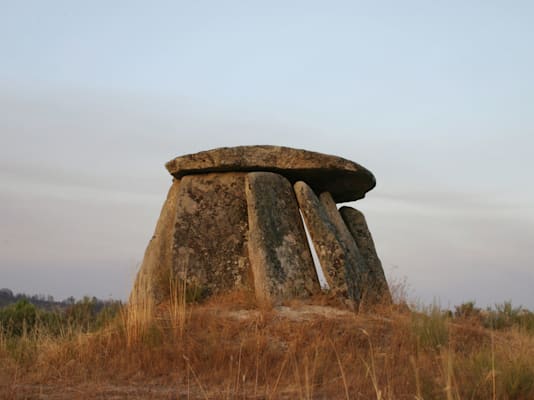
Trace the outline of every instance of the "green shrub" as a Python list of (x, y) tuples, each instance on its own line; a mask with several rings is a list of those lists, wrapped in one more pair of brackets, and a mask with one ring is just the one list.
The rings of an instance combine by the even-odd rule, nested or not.
[(101, 308), (98, 312), (96, 316), (95, 323), (95, 327), (96, 329), (104, 327), (113, 321), (119, 314), (122, 309), (123, 305), (120, 301), (115, 301), (108, 303)]
[(454, 317), (457, 318), (480, 318), (481, 314), (481, 309), (476, 307), (475, 306), (475, 301), (469, 301), (457, 306), (455, 306)]
[(65, 309), (57, 309), (49, 311), (44, 309), (40, 309), (26, 299), (19, 300), (18, 302), (0, 309), (0, 327), (2, 334), (8, 337), (18, 337), (38, 331), (41, 333), (48, 334), (55, 336), (69, 332), (89, 332), (94, 331), (110, 323), (116, 316), (122, 308), (122, 304), (118, 301), (105, 303), (94, 298), (85, 297), (81, 300), (71, 305)]
[(494, 309), (488, 307), (483, 323), (485, 327), (493, 329), (503, 329), (510, 328), (514, 326), (524, 330), (529, 333), (534, 334), (534, 313), (522, 308), (521, 306), (517, 307), (513, 307), (511, 302), (505, 302), (502, 304), (497, 304)]
[(513, 399), (532, 399), (534, 395), (534, 370), (532, 366), (532, 362), (521, 357), (506, 362), (502, 362), (497, 365), (498, 374), (497, 377), (497, 381), (501, 392), (506, 395), (506, 398)]
[(450, 317), (448, 313), (442, 311), (438, 306), (434, 305), (433, 306), (420, 312), (412, 312), (412, 331), (417, 341), (417, 344), (425, 348), (437, 350), (446, 345), (447, 345), (449, 336), (448, 322)]
[(37, 308), (26, 299), (22, 299), (16, 303), (8, 306), (3, 309), (0, 309), (0, 326), (2, 326), (5, 334), (17, 336), (23, 335), (23, 333), (28, 332), (34, 328), (37, 320)]
[(119, 312), (122, 306), (121, 302), (116, 302), (104, 303), (95, 298), (85, 297), (69, 307), (65, 312), (67, 322), (71, 328), (85, 332), (93, 331), (104, 326), (112, 320)]
[(65, 312), (66, 317), (68, 324), (72, 327), (78, 328), (82, 331), (87, 332), (93, 329), (94, 327), (97, 312), (96, 307), (97, 302), (95, 298), (84, 297), (83, 299), (68, 307)]

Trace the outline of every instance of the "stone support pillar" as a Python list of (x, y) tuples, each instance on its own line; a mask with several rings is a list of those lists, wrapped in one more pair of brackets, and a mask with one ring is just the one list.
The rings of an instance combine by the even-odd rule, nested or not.
[(347, 273), (346, 279), (348, 287), (353, 286), (352, 291), (355, 295), (359, 296), (353, 300), (360, 301), (367, 297), (367, 284), (369, 276), (368, 268), (360, 252), (356, 243), (338, 210), (335, 202), (329, 192), (323, 192), (319, 198), (331, 222), (336, 229), (337, 235), (344, 247), (345, 253), (345, 258), (348, 265), (346, 269)]
[(248, 223), (249, 227), (248, 244), (248, 254), (252, 270), (257, 300), (264, 305), (271, 305), (295, 297), (304, 297), (320, 291), (318, 280), (314, 270), (313, 260), (307, 244), (305, 233), (294, 192), (291, 184), (287, 179), (280, 175), (268, 172), (254, 172), (246, 175), (246, 196), (248, 208)]
[(137, 303), (149, 299), (153, 303), (157, 303), (163, 300), (168, 294), (168, 285), (172, 270), (174, 225), (176, 221), (177, 207), (177, 201), (180, 184), (180, 179), (174, 179), (162, 208), (156, 226), (155, 231), (145, 251), (143, 261), (139, 269), (130, 298), (130, 303)]
[(231, 172), (188, 175), (182, 178), (177, 199), (177, 211), (174, 235), (173, 270), (178, 279), (186, 282), (187, 298), (199, 300), (212, 295), (238, 289), (251, 288), (250, 262), (248, 256), (247, 242), (248, 228), (247, 205), (245, 191), (245, 173)]
[(307, 228), (314, 246), (330, 290), (336, 293), (347, 295), (354, 300), (359, 299), (360, 293), (356, 291), (357, 289), (356, 285), (347, 285), (347, 278), (355, 275), (347, 253), (346, 249), (338, 232), (320, 201), (311, 188), (304, 182), (297, 182), (294, 186), (295, 193)]
[(340, 210), (340, 214), (354, 239), (367, 266), (369, 271), (369, 277), (367, 284), (369, 296), (369, 301), (374, 302), (391, 302), (391, 296), (382, 265), (377, 253), (372, 236), (368, 228), (365, 217), (360, 211), (353, 208), (344, 206)]

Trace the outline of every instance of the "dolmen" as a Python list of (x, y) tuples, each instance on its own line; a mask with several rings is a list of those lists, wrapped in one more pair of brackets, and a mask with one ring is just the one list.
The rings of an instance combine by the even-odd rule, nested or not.
[[(241, 290), (254, 294), (258, 306), (274, 306), (294, 298), (304, 298), (325, 290), (359, 305), (391, 301), (386, 279), (364, 216), (361, 212), (351, 207), (343, 206), (339, 210), (337, 204), (362, 199), (376, 184), (372, 173), (360, 165), (339, 157), (304, 150), (275, 146), (241, 146), (220, 148), (177, 157), (167, 163), (166, 167), (173, 179), (153, 236), (148, 245), (129, 302), (163, 303), (176, 290), (182, 290), (189, 301), (201, 301), (211, 296)], [(316, 268), (320, 268), (324, 279), (321, 286)], [(314, 264), (311, 245), (317, 257)]]

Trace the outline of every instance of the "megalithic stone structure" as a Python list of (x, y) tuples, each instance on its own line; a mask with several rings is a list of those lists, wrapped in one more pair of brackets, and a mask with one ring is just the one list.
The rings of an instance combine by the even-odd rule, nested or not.
[[(155, 232), (147, 248), (129, 301), (155, 305), (165, 301), (176, 288), (185, 288), (188, 301), (199, 301), (214, 295), (240, 290), (254, 294), (259, 305), (275, 305), (292, 298), (306, 297), (321, 291), (315, 268), (323, 268), (330, 290), (353, 301), (370, 303), (390, 300), (389, 289), (369, 231), (362, 214), (353, 209), (344, 208), (339, 212), (335, 203), (359, 200), (375, 186), (375, 179), (370, 171), (351, 161), (330, 155), (278, 146), (241, 146), (216, 149), (178, 157), (168, 162), (166, 167), (174, 179), (157, 224)], [(315, 247), (321, 266), (314, 266), (309, 245)], [(304, 224), (310, 233), (312, 244), (307, 241)]]

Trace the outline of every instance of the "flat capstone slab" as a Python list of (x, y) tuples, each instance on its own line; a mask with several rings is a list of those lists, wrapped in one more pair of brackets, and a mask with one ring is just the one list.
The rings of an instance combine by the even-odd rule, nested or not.
[(376, 184), (375, 178), (371, 172), (359, 164), (340, 157), (304, 150), (278, 146), (261, 145), (253, 146), (224, 147), (178, 157), (166, 163), (167, 170), (177, 179), (187, 175), (203, 174), (214, 172), (249, 172), (260, 171), (277, 173), (285, 177), (293, 184), (298, 181), (304, 181), (317, 193), (329, 192), (337, 203), (353, 201), (363, 198)]

